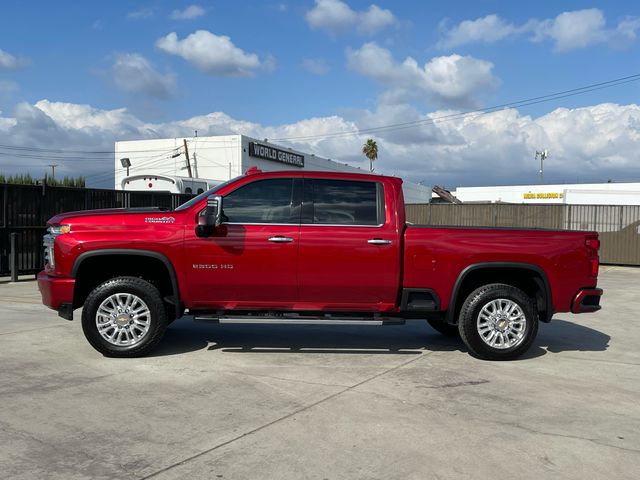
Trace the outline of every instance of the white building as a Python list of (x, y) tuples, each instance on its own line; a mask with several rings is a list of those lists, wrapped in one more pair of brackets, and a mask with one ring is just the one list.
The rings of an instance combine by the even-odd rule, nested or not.
[[(367, 173), (367, 171), (342, 163), (248, 137), (244, 135), (223, 135), (217, 136), (121, 141), (115, 143), (115, 189), (123, 189), (122, 181), (129, 176), (147, 176), (194, 177), (214, 183), (222, 182), (243, 174), (248, 169), (254, 166), (263, 171), (294, 170), (303, 169), (317, 171), (327, 171)], [(431, 197), (431, 189), (421, 185), (404, 181), (405, 202), (410, 203), (428, 203)], [(128, 159), (129, 168), (123, 166), (122, 159)]]
[(563, 204), (602, 205), (640, 205), (640, 183), (630, 183), (568, 184), (505, 186), (471, 187), (459, 187), (451, 193), (464, 203), (488, 203)]

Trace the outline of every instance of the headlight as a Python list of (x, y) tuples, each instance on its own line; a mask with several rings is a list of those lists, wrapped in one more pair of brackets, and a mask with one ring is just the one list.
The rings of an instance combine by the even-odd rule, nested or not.
[(50, 226), (47, 230), (48, 233), (44, 236), (43, 240), (44, 254), (44, 261), (45, 265), (48, 265), (51, 269), (55, 269), (54, 242), (56, 237), (61, 234), (66, 234), (70, 232), (70, 225), (54, 225)]
[(70, 225), (66, 225), (64, 224), (62, 225), (53, 225), (48, 228), (48, 232), (53, 235), (65, 234), (70, 232)]

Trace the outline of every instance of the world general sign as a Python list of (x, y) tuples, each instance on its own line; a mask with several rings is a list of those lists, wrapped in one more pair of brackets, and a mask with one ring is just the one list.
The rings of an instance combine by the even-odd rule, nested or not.
[(299, 167), (304, 167), (304, 156), (296, 153), (279, 149), (266, 145), (260, 144), (256, 142), (249, 142), (249, 154), (250, 156), (279, 162)]

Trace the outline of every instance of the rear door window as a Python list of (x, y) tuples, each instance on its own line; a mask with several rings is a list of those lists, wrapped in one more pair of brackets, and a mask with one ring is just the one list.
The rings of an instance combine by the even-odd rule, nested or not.
[(378, 182), (322, 179), (306, 179), (305, 184), (305, 204), (312, 204), (312, 209), (307, 209), (303, 215), (303, 223), (334, 225), (341, 225), (372, 226), (384, 224), (384, 207), (383, 186)]

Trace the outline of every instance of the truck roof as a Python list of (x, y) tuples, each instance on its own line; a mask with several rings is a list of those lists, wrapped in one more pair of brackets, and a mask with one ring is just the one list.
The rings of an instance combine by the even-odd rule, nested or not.
[(321, 178), (326, 178), (345, 179), (370, 181), (381, 180), (389, 180), (401, 183), (403, 182), (401, 178), (383, 175), (364, 173), (340, 172), (313, 171), (307, 170), (282, 170), (269, 172), (255, 171), (247, 171), (245, 175), (268, 178), (279, 177)]

